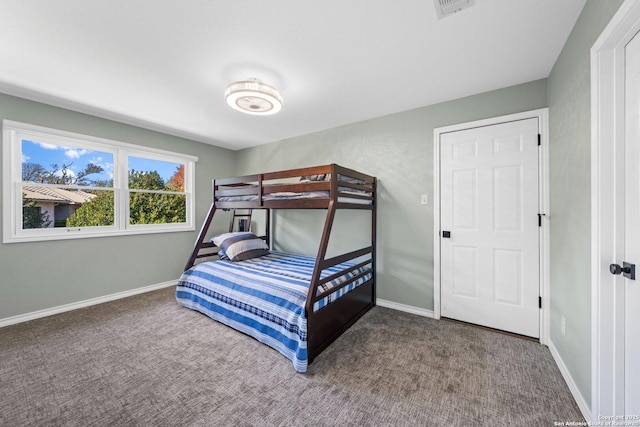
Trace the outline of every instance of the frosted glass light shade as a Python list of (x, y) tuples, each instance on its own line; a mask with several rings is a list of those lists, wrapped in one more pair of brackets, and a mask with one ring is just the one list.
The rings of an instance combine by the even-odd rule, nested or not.
[(241, 81), (230, 84), (225, 91), (225, 98), (228, 105), (235, 109), (244, 113), (256, 115), (269, 115), (274, 114), (280, 111), (283, 104), (283, 100), (280, 94), (275, 88), (256, 79), (252, 80)]

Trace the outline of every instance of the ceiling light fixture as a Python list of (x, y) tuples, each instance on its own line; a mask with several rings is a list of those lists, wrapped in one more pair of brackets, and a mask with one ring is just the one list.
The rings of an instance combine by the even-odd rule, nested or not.
[(462, 10), (475, 5), (475, 0), (434, 0), (434, 2), (438, 19), (441, 19), (461, 11)]
[(225, 91), (225, 98), (227, 103), (234, 109), (244, 113), (259, 115), (269, 115), (274, 114), (280, 111), (283, 104), (283, 100), (281, 95), (275, 88), (256, 79), (248, 79), (250, 80), (240, 81), (230, 84)]

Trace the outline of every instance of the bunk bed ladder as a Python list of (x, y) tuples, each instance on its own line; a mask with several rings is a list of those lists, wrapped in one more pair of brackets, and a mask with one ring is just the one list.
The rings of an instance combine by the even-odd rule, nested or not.
[(199, 252), (203, 249), (210, 248), (215, 248), (214, 244), (205, 240), (209, 228), (216, 211), (215, 203), (212, 203), (209, 210), (206, 218), (202, 226), (199, 234), (193, 249), (192, 253), (187, 262), (184, 269), (185, 271), (192, 267), (195, 263), (197, 259), (212, 256), (217, 254), (213, 252), (202, 254)]
[[(233, 232), (235, 228), (236, 223), (236, 219), (239, 219), (238, 224), (238, 231), (250, 231), (251, 223), (252, 209), (239, 209), (239, 210), (244, 212), (239, 214), (237, 209), (233, 209), (232, 215), (229, 227), (229, 232)], [(243, 220), (245, 225), (242, 228)]]

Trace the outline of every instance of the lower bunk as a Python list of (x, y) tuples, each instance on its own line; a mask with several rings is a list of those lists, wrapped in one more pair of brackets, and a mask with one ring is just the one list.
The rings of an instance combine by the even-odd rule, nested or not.
[(318, 295), (325, 294), (323, 298), (314, 303), (312, 312), (307, 313), (305, 307), (316, 258), (271, 251), (265, 255), (238, 261), (223, 259), (199, 263), (184, 272), (178, 282), (176, 290), (176, 299), (181, 305), (200, 312), (215, 320), (234, 328), (277, 350), (292, 362), (295, 370), (299, 372), (306, 372), (309, 363), (346, 329), (374, 305), (374, 290), (370, 264), (358, 266), (349, 262), (341, 263), (322, 271), (321, 279), (331, 278), (318, 287)]

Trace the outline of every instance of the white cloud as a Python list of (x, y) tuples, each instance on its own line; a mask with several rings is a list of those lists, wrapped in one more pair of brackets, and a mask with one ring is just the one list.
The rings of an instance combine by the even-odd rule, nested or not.
[(108, 174), (109, 178), (113, 180), (113, 163), (111, 162), (105, 162), (101, 156), (100, 156), (92, 158), (88, 162), (101, 167), (102, 167), (104, 171), (104, 173)]
[(42, 148), (49, 150), (56, 150), (60, 148), (61, 147), (57, 145), (40, 142), (37, 142), (33, 141), (37, 144)]
[(30, 158), (30, 157), (23, 154), (22, 155), (22, 163), (27, 163)]
[[(72, 178), (76, 176), (76, 174), (73, 170), (69, 169), (67, 169), (66, 176), (71, 177), (73, 177)], [(58, 170), (53, 174), (57, 177), (62, 177), (62, 170)]]
[(73, 159), (79, 159), (79, 158), (87, 153), (87, 149), (66, 149), (65, 154), (68, 158)]

